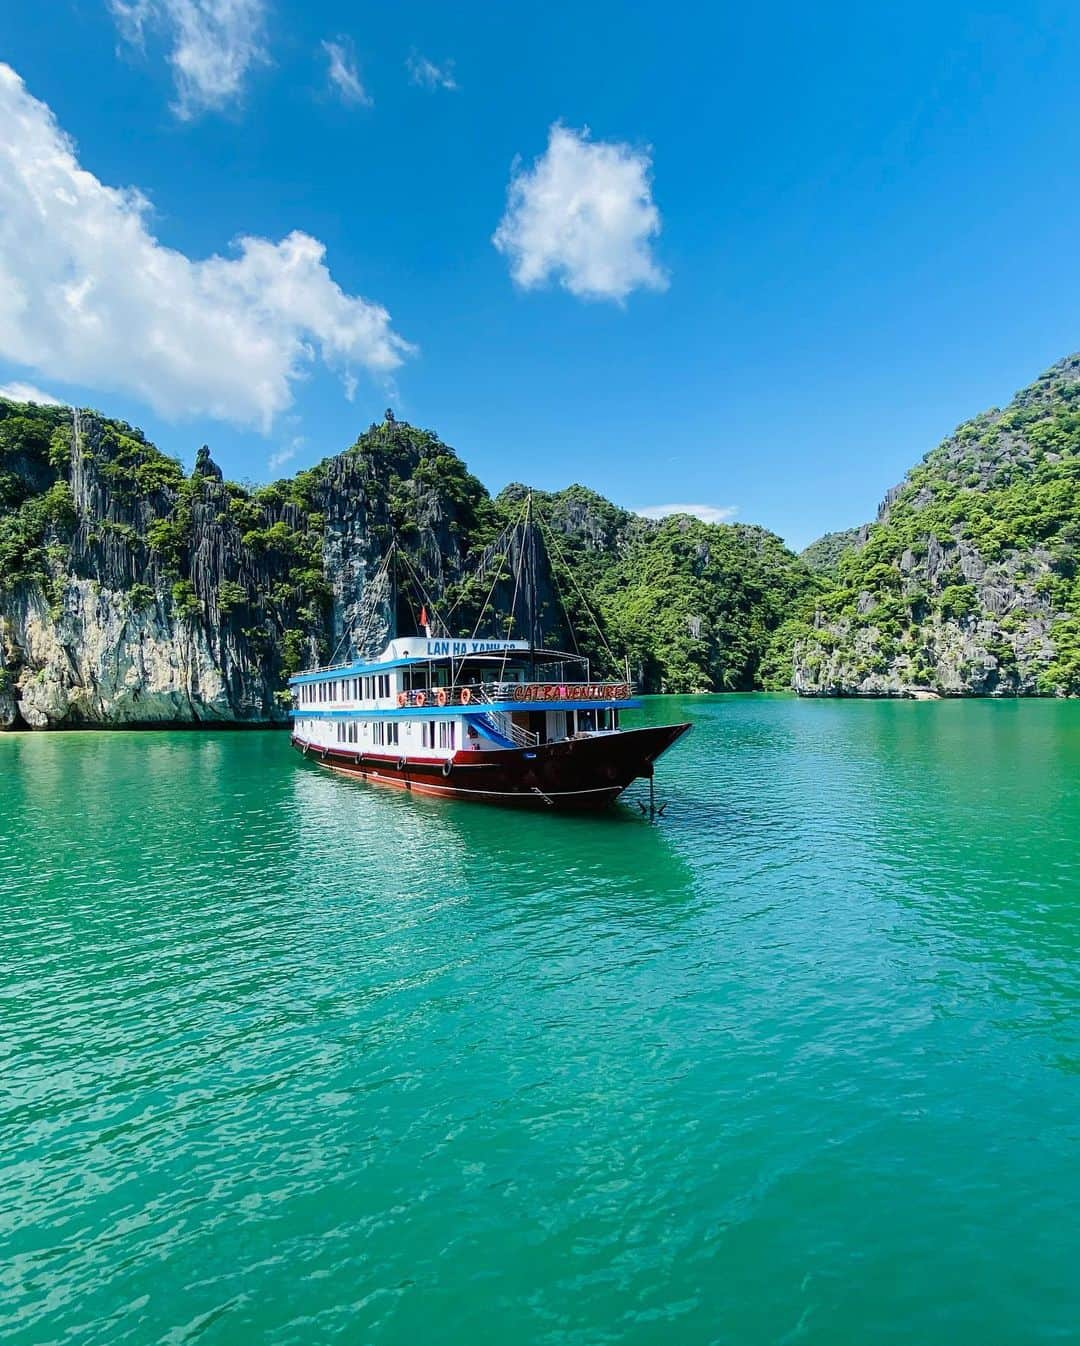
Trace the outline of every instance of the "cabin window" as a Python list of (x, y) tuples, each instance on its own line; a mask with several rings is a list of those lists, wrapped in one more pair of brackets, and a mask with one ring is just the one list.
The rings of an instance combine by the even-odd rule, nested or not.
[(389, 697), (390, 693), (390, 676), (388, 674), (378, 676), (379, 689), (378, 694), (381, 697)]
[(451, 720), (439, 721), (439, 726), (438, 735), (440, 748), (453, 750), (455, 747), (455, 723)]
[(399, 725), (395, 722), (387, 723), (387, 743), (391, 745), (398, 745), (399, 741)]

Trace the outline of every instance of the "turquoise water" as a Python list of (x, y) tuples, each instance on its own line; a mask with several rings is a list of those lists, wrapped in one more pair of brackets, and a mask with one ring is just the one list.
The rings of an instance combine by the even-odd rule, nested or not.
[(6, 1343), (673, 1343), (1013, 1343), (1077, 1341), (1080, 1330), (1077, 1217), (1080, 1206), (1080, 703), (804, 703), (782, 697), (654, 699), (647, 719), (692, 718), (696, 731), (662, 762), (657, 793), (670, 807), (655, 826), (630, 809), (601, 820), (516, 815), (378, 790), (302, 763), (280, 733), (129, 733), (0, 737), (0, 1340)]

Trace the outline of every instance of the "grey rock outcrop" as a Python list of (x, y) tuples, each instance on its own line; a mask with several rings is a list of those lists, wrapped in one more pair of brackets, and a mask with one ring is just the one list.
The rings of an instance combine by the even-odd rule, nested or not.
[[(148, 444), (136, 430), (93, 414), (55, 411), (41, 422), (53, 437), (47, 453), (34, 424), (3, 453), (0, 463), (9, 490), (33, 502), (53, 501), (53, 517), (22, 558), (23, 572), (0, 575), (0, 728), (29, 728), (216, 723), (241, 725), (284, 723), (289, 713), (285, 685), (289, 670), (327, 658), (334, 649), (368, 652), (384, 643), (391, 622), (389, 586), (373, 584), (392, 531), (389, 496), (396, 492), (409, 521), (402, 548), (438, 598), (462, 575), (470, 512), (483, 492), (445, 445), (398, 422), (373, 428), (351, 449), (292, 482), (254, 494), (226, 482), (204, 445), (190, 476)], [(423, 469), (441, 460), (448, 488), (424, 477)]]
[(840, 583), (819, 602), (812, 631), (795, 642), (794, 687), (803, 696), (906, 696), (933, 693), (945, 696), (1018, 696), (1072, 692), (1080, 678), (1076, 649), (1080, 518), (1076, 467), (1080, 457), (1080, 355), (1058, 363), (1002, 411), (987, 412), (964, 425), (925, 458), (882, 502), (876, 522), (854, 540)]

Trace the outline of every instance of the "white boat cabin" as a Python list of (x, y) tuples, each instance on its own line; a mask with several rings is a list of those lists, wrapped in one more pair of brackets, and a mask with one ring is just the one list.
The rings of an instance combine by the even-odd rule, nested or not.
[(525, 748), (575, 737), (612, 733), (618, 729), (620, 710), (637, 705), (628, 682), (590, 682), (588, 664), (580, 656), (533, 648), (523, 640), (457, 639), (417, 636), (392, 640), (376, 661), (349, 663), (300, 673), (290, 679), (294, 739), (313, 748), (349, 755), (449, 759), (461, 751)]

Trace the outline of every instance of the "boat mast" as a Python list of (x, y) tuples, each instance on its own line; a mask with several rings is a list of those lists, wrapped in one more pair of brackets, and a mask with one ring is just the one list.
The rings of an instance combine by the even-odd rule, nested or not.
[(389, 629), (388, 640), (396, 639), (397, 633), (398, 590), (397, 571), (397, 539), (393, 524), (391, 522), (391, 537), (389, 553), (390, 593), (390, 609), (388, 625)]
[(536, 678), (536, 648), (538, 643), (539, 625), (536, 598), (536, 579), (535, 566), (536, 556), (535, 527), (532, 521), (532, 510), (533, 498), (531, 490), (527, 497), (526, 512), (522, 536), (523, 561), (525, 566), (526, 582), (526, 599), (528, 618), (528, 633), (530, 648), (530, 675), (533, 682)]

